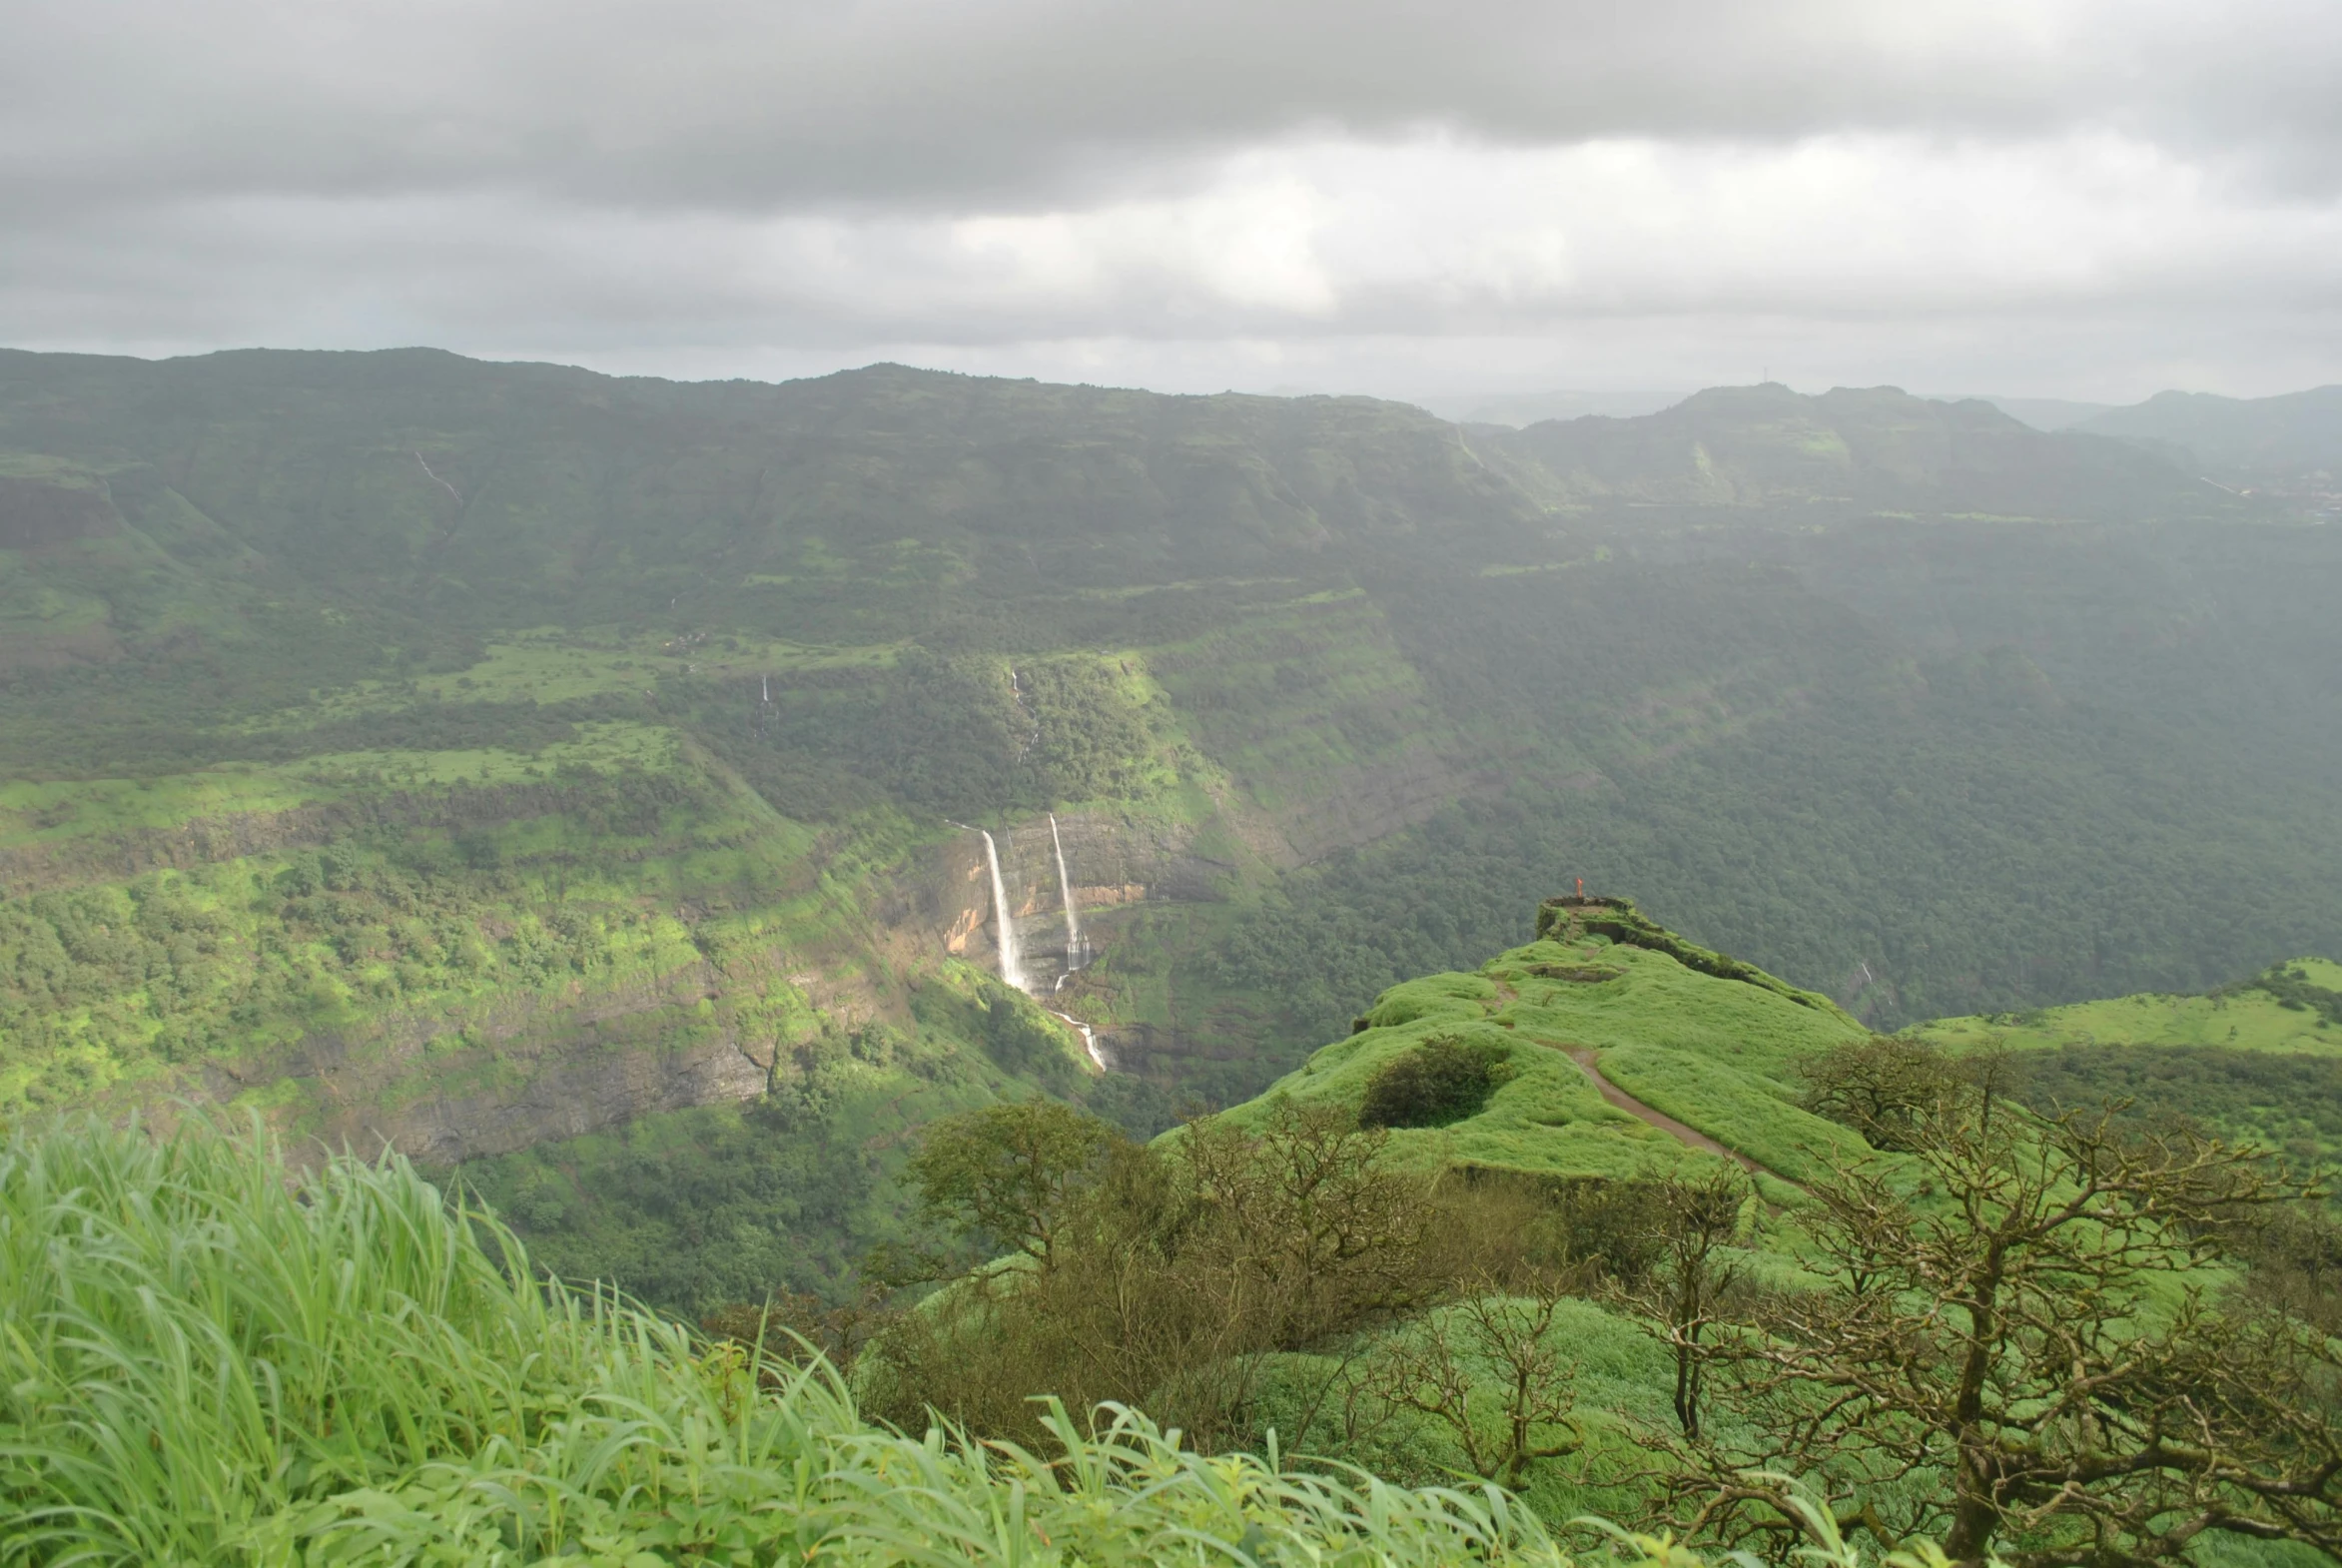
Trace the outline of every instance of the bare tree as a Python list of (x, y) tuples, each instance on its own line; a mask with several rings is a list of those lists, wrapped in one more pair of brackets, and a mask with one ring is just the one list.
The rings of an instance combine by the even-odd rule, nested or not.
[(1963, 1079), (1955, 1063), (1932, 1046), (1901, 1037), (1877, 1036), (1819, 1053), (1801, 1065), (1804, 1109), (1857, 1130), (1877, 1150), (1906, 1151), (1914, 1148), (1921, 1127), (1949, 1100), (1959, 1099)]
[(1563, 1296), (1556, 1280), (1526, 1296), (1505, 1294), (1494, 1280), (1485, 1280), (1451, 1304), (1390, 1337), (1378, 1347), (1362, 1378), (1364, 1388), (1381, 1402), (1427, 1415), (1449, 1430), (1473, 1473), (1517, 1489), (1532, 1462), (1573, 1454), (1583, 1446), (1583, 1431), (1572, 1416), (1575, 1404), (1574, 1366), (1554, 1334), (1554, 1320)]
[(1172, 1156), (1181, 1185), (1199, 1209), (1191, 1251), (1214, 1257), (1229, 1273), (1253, 1279), (1271, 1314), (1263, 1342), (1278, 1348), (1296, 1348), (1380, 1311), (1406, 1304), (1420, 1289), (1415, 1262), (1430, 1215), (1430, 1183), (1416, 1174), (1391, 1169), (1379, 1159), (1390, 1135), (1383, 1129), (1361, 1130), (1351, 1109), (1328, 1103), (1302, 1104), (1280, 1097), (1269, 1106), (1266, 1130), (1255, 1135), (1220, 1118), (1190, 1123)]
[(2091, 1568), (2172, 1561), (2209, 1532), (2342, 1548), (2342, 1435), (2332, 1414), (2338, 1359), (2327, 1338), (2294, 1319), (2218, 1292), (2237, 1215), (2298, 1196), (2277, 1184), (2259, 1155), (2187, 1131), (2126, 1136), (2112, 1112), (2042, 1121), (2002, 1102), (1986, 1124), (1973, 1094), (1915, 1112), (1911, 1160), (1878, 1162), (1813, 1184), (1812, 1268), (1827, 1286), (1778, 1296), (1770, 1310), (1701, 1348), (1702, 1359), (1729, 1370), (1757, 1440), (1685, 1445), (1705, 1473), (1684, 1523), (1734, 1538), (1799, 1529), (1786, 1492), (1759, 1472), (1804, 1473), (1855, 1499), (1837, 1521), (1894, 1541), (1934, 1535), (1957, 1563), (1996, 1557), (2022, 1568)]
[(1207, 1449), (1235, 1432), (1260, 1370), (1271, 1353), (1323, 1343), (1422, 1298), (1429, 1290), (1418, 1265), (1432, 1184), (1424, 1175), (1389, 1170), (1380, 1159), (1388, 1134), (1360, 1130), (1347, 1108), (1277, 1101), (1258, 1132), (1221, 1119), (1194, 1122), (1161, 1148), (1138, 1147), (1037, 1112), (942, 1123), (913, 1165), (932, 1205), (967, 1228), (1023, 1244), (1041, 1267), (974, 1272), (890, 1324), (872, 1395), (877, 1410), (908, 1425), (933, 1406), (981, 1432), (1032, 1437), (1038, 1417), (1028, 1396), (1051, 1391), (1081, 1409), (1103, 1400), (1142, 1402)]
[(1726, 1254), (1742, 1230), (1744, 1208), (1754, 1188), (1739, 1169), (1720, 1162), (1715, 1170), (1688, 1176), (1677, 1175), (1655, 1185), (1653, 1207), (1660, 1260), (1631, 1298), (1666, 1336), (1674, 1358), (1673, 1407), (1684, 1436), (1699, 1439), (1707, 1367), (1704, 1340), (1725, 1299), (1740, 1279), (1740, 1266)]

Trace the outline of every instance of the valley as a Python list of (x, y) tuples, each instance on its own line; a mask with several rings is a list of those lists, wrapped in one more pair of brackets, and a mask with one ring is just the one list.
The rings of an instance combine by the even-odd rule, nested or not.
[[(1526, 942), (1537, 902), (1579, 876), (1881, 1028), (2152, 990), (2203, 993), (2293, 954), (2342, 952), (2335, 537), (2134, 447), (1894, 392), (1722, 389), (1645, 419), (1469, 430), (1368, 398), (1177, 397), (875, 369), (778, 387), (628, 381), (422, 353), (235, 355), (166, 363), (0, 355), (0, 1106), (258, 1114), (297, 1151), (398, 1149), (496, 1200), (552, 1266), (694, 1312), (770, 1288), (841, 1290), (867, 1248), (908, 1236), (899, 1176), (920, 1125), (951, 1110), (1042, 1093), (1080, 1100), (1138, 1136), (1258, 1094), (1393, 986)], [(1697, 1128), (1698, 1084), (1630, 1057), (1601, 1069), (1622, 1092)], [(1037, 996), (1002, 987), (987, 831)], [(1089, 959), (1057, 983), (1071, 886)]]

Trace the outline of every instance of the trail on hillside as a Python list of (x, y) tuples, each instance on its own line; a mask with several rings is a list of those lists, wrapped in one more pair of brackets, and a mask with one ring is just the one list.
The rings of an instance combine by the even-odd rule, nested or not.
[(1562, 1052), (1583, 1071), (1604, 1099), (1609, 1104), (1670, 1135), (1687, 1146), (1735, 1162), (1752, 1175), (1762, 1174), (1787, 1182), (1788, 1178), (1766, 1168), (1750, 1157), (1732, 1149), (1632, 1097), (1609, 1081), (1599, 1070), (1597, 1051), (1589, 1047), (1561, 1047)]

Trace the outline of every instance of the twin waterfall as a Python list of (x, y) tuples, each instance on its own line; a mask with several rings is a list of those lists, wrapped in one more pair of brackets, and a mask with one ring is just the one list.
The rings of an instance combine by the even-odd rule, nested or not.
[[(1025, 969), (1014, 909), (1008, 895), (998, 844), (989, 830), (977, 829), (984, 843), (990, 880), (1000, 975), (1005, 984), (1033, 995), (1035, 990)], [(1066, 938), (1062, 966), (1048, 990), (1054, 995), (1074, 973), (1089, 961), (1088, 945), (1082, 937), (1078, 909), (1057, 819), (1052, 812), (1049, 817), (1053, 852), (1066, 928)], [(1079, 1032), (1089, 1057), (1102, 1071), (1108, 1067), (1091, 1026), (1060, 1012), (1053, 1014)]]

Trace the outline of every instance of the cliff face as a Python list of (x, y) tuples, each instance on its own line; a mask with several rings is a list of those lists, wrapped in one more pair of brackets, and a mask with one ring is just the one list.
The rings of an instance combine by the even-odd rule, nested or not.
[(200, 1076), (205, 1097), (222, 1105), (248, 1098), (287, 1107), (290, 1129), (323, 1146), (371, 1155), (389, 1147), (419, 1161), (441, 1166), (604, 1130), (644, 1115), (753, 1098), (765, 1092), (772, 1077), (774, 1042), (750, 1040), (736, 1019), (699, 1015), (715, 977), (703, 971), (671, 977), (669, 984), (559, 1000), (540, 1013), (518, 998), (449, 1032), (425, 1034), (450, 1020), (353, 1038), (332, 1033), (311, 1037), (297, 1049), (260, 1062), (206, 1064)]
[(723, 968), (704, 961), (599, 987), (577, 982), (546, 991), (502, 994), (467, 1007), (404, 1011), (311, 1032), (282, 1047), (216, 1058), (125, 1086), (114, 1098), (168, 1124), (184, 1105), (259, 1109), (296, 1143), (301, 1159), (339, 1148), (371, 1156), (390, 1146), (419, 1161), (446, 1164), (600, 1130), (642, 1115), (756, 1097), (772, 1080), (778, 1043), (769, 1011), (756, 1006), (786, 987), (779, 950), (734, 954)]
[[(1145, 902), (1202, 903), (1220, 899), (1236, 864), (1197, 852), (1195, 824), (1144, 821), (1096, 810), (1060, 813), (1054, 842), (1049, 814), (1020, 818), (993, 831), (1021, 953), (1037, 990), (1067, 964), (1070, 943), (1057, 855), (1061, 843), (1076, 908), (1094, 955), (1114, 939), (1092, 917)], [(889, 956), (899, 967), (914, 968), (942, 953), (996, 973), (999, 965), (998, 923), (981, 840), (972, 829), (922, 850), (886, 879), (871, 902)]]
[[(144, 932), (123, 973), (163, 965), (186, 994), (217, 993), (210, 1036), (180, 1042), (122, 1014), (106, 1103), (168, 1120), (182, 1104), (260, 1109), (297, 1144), (455, 1163), (612, 1128), (646, 1115), (751, 1099), (795, 1081), (806, 1042), (873, 1024), (915, 1029), (912, 994), (952, 958), (997, 974), (999, 925), (979, 834), (951, 829), (884, 844), (787, 825), (720, 771), (679, 757), (660, 775), (563, 783), (522, 778), (383, 791), (364, 782), (233, 771), (52, 801), (53, 785), (26, 795), (0, 845), (7, 890), (71, 943)], [(1193, 814), (1087, 808), (1019, 816), (993, 829), (1030, 987), (1048, 1000), (1060, 975), (1110, 957), (1128, 974), (1154, 971), (1163, 931), (1133, 924), (1142, 911), (1202, 907), (1300, 857), (1276, 815), (1227, 790)], [(1445, 795), (1398, 756), (1388, 774), (1356, 767), (1315, 795), (1315, 845), (1354, 842)], [(1200, 1045), (1171, 1018), (1140, 1015), (1074, 987), (1057, 1005), (1099, 1019), (1110, 1058), (1140, 1071), (1242, 1048)], [(292, 1031), (243, 1028), (238, 1009), (271, 985), (309, 987), (308, 1021)], [(1083, 926), (1077, 954), (1065, 912), (1068, 882)], [(40, 1026), (59, 1053), (78, 1049), (53, 1021)]]

